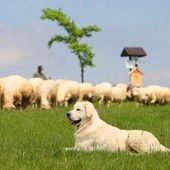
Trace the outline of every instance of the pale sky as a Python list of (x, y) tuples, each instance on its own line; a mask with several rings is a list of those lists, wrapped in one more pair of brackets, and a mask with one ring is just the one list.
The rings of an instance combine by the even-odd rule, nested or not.
[(20, 75), (26, 78), (31, 78), (38, 65), (42, 65), (44, 69), (43, 71), (47, 77), (51, 77), (54, 79), (69, 79), (81, 82), (80, 73), (80, 69), (77, 57), (71, 53), (65, 44), (54, 43), (50, 50), (46, 44), (52, 36), (63, 33), (63, 29), (53, 22), (48, 20), (41, 20), (42, 10), (46, 8), (57, 9), (62, 8), (62, 11), (68, 15), (79, 27), (83, 27), (91, 25), (96, 25), (102, 29), (102, 32), (93, 33), (93, 36), (83, 41), (87, 43), (93, 48), (92, 50), (95, 54), (94, 61), (95, 67), (92, 68), (88, 67), (85, 68), (85, 82), (90, 82), (94, 84), (107, 81), (113, 84), (122, 83), (129, 83), (129, 79), (128, 70), (125, 65), (126, 57), (120, 57), (122, 51), (124, 47), (142, 47), (148, 55), (140, 59), (143, 63), (139, 64), (139, 68), (143, 73), (143, 86), (154, 84), (170, 87), (170, 12), (170, 0), (107, 0), (103, 1), (99, 0), (1, 0), (0, 9), (0, 77), (16, 74)]

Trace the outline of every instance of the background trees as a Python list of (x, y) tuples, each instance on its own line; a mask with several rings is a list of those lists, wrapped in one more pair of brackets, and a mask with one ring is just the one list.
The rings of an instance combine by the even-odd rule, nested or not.
[(67, 44), (68, 47), (71, 51), (73, 53), (78, 57), (79, 63), (81, 70), (81, 82), (84, 82), (84, 68), (87, 66), (94, 67), (93, 61), (94, 53), (92, 53), (92, 47), (85, 43), (81, 43), (81, 39), (85, 37), (90, 37), (92, 36), (92, 32), (97, 32), (102, 30), (99, 27), (95, 26), (90, 26), (79, 28), (76, 25), (73, 19), (72, 21), (69, 17), (60, 10), (62, 9), (54, 10), (47, 8), (48, 9), (43, 9), (43, 13), (41, 17), (43, 19), (48, 19), (57, 22), (59, 26), (63, 27), (68, 34), (67, 36), (63, 36), (59, 34), (51, 38), (48, 43), (48, 46), (51, 47), (54, 42), (61, 42), (65, 44)]

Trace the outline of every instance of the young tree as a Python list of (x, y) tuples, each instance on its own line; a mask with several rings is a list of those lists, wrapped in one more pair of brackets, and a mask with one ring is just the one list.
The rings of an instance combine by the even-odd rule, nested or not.
[(79, 28), (76, 25), (73, 19), (71, 22), (71, 19), (59, 9), (58, 10), (54, 10), (47, 8), (48, 9), (43, 9), (43, 13), (41, 17), (43, 19), (48, 19), (57, 22), (59, 26), (63, 27), (68, 34), (67, 36), (57, 35), (56, 35), (49, 40), (48, 45), (50, 48), (54, 42), (61, 42), (67, 44), (72, 53), (75, 53), (77, 56), (79, 60), (79, 64), (81, 68), (81, 81), (84, 82), (84, 68), (87, 66), (94, 67), (93, 61), (94, 53), (92, 53), (91, 49), (93, 48), (87, 45), (89, 44), (84, 43), (80, 43), (81, 39), (84, 37), (90, 37), (92, 36), (92, 32), (97, 32), (101, 30), (99, 27), (95, 26), (90, 26)]

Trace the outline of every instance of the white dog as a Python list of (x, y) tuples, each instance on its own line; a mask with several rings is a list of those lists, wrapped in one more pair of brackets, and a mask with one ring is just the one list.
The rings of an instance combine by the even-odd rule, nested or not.
[(68, 117), (71, 124), (76, 125), (75, 140), (75, 147), (71, 148), (65, 148), (68, 150), (83, 150), (87, 151), (100, 150), (105, 150), (114, 152), (123, 151), (142, 153), (158, 152), (170, 152), (170, 149), (166, 148), (165, 146), (161, 145), (157, 138), (152, 134), (149, 132), (141, 130), (122, 130), (117, 128), (110, 125), (109, 125), (99, 118), (98, 114), (94, 107), (92, 103), (88, 102), (77, 102), (74, 106), (73, 110), (67, 113), (67, 117)]

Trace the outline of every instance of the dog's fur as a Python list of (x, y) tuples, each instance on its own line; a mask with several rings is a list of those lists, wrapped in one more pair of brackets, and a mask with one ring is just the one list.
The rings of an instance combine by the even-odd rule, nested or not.
[(167, 148), (161, 144), (160, 143), (156, 137), (151, 133), (146, 131), (140, 130), (122, 130), (117, 128), (110, 125), (109, 125), (99, 118), (98, 114), (94, 107), (92, 103), (88, 102), (78, 102), (74, 105), (74, 109), (67, 113), (67, 117), (69, 118), (71, 124), (75, 125), (76, 126), (75, 137), (75, 147), (71, 148), (65, 148), (68, 150), (83, 150), (87, 151), (100, 150), (104, 150), (113, 152), (124, 151), (141, 153), (160, 152), (170, 152), (170, 149)]

